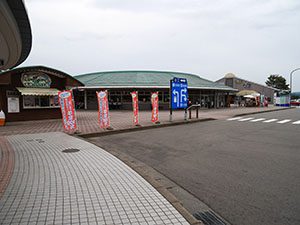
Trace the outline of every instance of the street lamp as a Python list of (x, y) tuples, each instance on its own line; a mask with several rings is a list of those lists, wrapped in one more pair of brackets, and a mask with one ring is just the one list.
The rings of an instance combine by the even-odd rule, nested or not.
[[(295, 71), (300, 70), (300, 68), (297, 68), (293, 70), (290, 72), (290, 101), (291, 101), (292, 87), (292, 75)], [(289, 104), (290, 106), (291, 108), (291, 103)]]

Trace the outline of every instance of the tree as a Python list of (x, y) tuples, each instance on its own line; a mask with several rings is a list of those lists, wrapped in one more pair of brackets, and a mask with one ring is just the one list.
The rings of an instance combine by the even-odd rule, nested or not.
[(268, 86), (282, 90), (289, 90), (289, 86), (290, 85), (286, 84), (286, 79), (283, 77), (279, 75), (270, 75), (267, 80), (266, 83), (267, 87)]

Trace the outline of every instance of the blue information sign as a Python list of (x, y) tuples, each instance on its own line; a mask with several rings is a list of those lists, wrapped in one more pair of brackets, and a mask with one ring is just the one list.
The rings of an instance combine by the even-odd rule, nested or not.
[(178, 78), (174, 77), (171, 83), (171, 97), (172, 109), (187, 108), (188, 106), (188, 86), (187, 79), (183, 78)]

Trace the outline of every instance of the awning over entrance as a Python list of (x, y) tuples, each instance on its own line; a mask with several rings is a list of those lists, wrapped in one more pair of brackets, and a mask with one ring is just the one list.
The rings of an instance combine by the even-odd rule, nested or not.
[(237, 93), (236, 92), (236, 96), (240, 96), (251, 95), (255, 96), (253, 95), (257, 96), (255, 95), (260, 94), (253, 90), (242, 90), (240, 91)]
[(31, 88), (17, 87), (18, 91), (21, 92), (22, 95), (27, 95), (44, 96), (53, 96), (58, 95), (59, 90), (55, 88)]

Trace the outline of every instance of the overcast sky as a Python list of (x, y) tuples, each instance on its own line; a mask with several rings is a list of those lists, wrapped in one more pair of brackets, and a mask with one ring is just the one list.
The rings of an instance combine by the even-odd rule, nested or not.
[[(33, 45), (29, 58), (20, 66), (41, 65), (46, 65), (66, 72), (72, 75), (101, 71), (122, 70), (161, 70), (193, 73), (214, 81), (231, 72), (240, 77), (263, 84), (270, 74), (281, 74), (289, 81), (289, 75), (290, 71), (300, 66), (300, 0), (294, 0), (41, 0), (25, 0), (32, 28), (33, 38)], [(294, 90), (300, 91), (300, 71), (294, 73)]]

